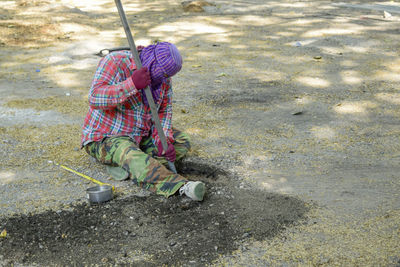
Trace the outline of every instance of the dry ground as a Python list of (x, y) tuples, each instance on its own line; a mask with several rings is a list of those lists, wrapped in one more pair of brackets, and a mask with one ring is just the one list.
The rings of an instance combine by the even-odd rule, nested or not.
[[(99, 58), (93, 55), (101, 49), (127, 45), (113, 1), (36, 0), (32, 1), (1, 1), (0, 6), (0, 139), (0, 231), (7, 230), (7, 236), (0, 239), (0, 265), (46, 265), (79, 263), (107, 265), (130, 262), (140, 265), (184, 265), (295, 266), (299, 265), (352, 266), (400, 266), (400, 201), (399, 197), (400, 71), (399, 2), (350, 2), (362, 6), (346, 7), (333, 1), (216, 1), (202, 13), (184, 12), (180, 1), (123, 1), (137, 44), (145, 45), (157, 40), (176, 43), (184, 58), (184, 68), (174, 79), (174, 124), (192, 135), (193, 149), (179, 170), (191, 178), (205, 179), (210, 190), (204, 203), (197, 205), (175, 198), (168, 200), (145, 194), (127, 182), (116, 183), (118, 198), (106, 205), (90, 207), (85, 204), (85, 190), (91, 184), (54, 166), (50, 162), (58, 162), (102, 180), (111, 182), (100, 165), (91, 161), (79, 147), (81, 124), (87, 108), (87, 92)], [(384, 17), (382, 8), (393, 15)]]

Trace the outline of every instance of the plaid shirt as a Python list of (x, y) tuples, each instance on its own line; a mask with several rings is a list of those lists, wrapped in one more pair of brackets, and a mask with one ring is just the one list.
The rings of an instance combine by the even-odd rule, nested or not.
[[(93, 141), (101, 141), (104, 137), (117, 136), (130, 136), (139, 144), (143, 137), (151, 136), (154, 144), (160, 142), (156, 128), (151, 119), (151, 111), (149, 107), (142, 102), (142, 90), (136, 89), (130, 77), (136, 68), (136, 66), (129, 51), (120, 51), (111, 53), (104, 57), (100, 61), (93, 80), (89, 94), (89, 110), (85, 118), (83, 128), (81, 143), (83, 146)], [(165, 134), (168, 140), (172, 143), (174, 139), (173, 138), (171, 122), (172, 116), (172, 93), (171, 80), (169, 79), (161, 85), (159, 101), (155, 103), (157, 108), (159, 117)]]

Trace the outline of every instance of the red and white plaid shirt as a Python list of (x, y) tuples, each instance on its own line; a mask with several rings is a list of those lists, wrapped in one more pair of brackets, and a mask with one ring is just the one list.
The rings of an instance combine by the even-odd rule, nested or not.
[[(101, 141), (104, 137), (117, 136), (130, 136), (139, 144), (143, 137), (151, 136), (155, 145), (160, 142), (157, 131), (151, 119), (151, 112), (149, 107), (142, 102), (142, 91), (135, 88), (134, 84), (130, 78), (136, 66), (129, 50), (110, 53), (100, 60), (91, 87), (89, 94), (89, 110), (84, 121), (81, 142), (82, 146), (94, 141)], [(162, 85), (159, 100), (155, 103), (158, 110), (158, 114), (165, 134), (168, 140), (172, 143), (174, 139), (173, 138), (171, 121), (172, 117), (172, 93), (171, 80), (167, 79)]]

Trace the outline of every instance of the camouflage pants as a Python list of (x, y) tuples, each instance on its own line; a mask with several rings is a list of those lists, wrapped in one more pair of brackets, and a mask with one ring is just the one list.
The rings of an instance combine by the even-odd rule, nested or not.
[[(157, 157), (158, 149), (154, 146), (150, 137), (142, 140), (139, 147), (136, 144), (129, 136), (118, 136), (106, 138), (101, 141), (89, 143), (85, 147), (86, 152), (103, 164), (122, 167), (129, 172), (130, 176), (134, 183), (141, 187), (156, 193), (167, 197), (174, 194), (187, 180), (183, 177), (170, 171), (164, 165), (168, 163), (165, 158)], [(182, 159), (186, 154), (190, 148), (190, 141), (188, 136), (184, 133), (174, 128), (173, 133), (175, 140), (174, 146), (176, 151), (176, 160)]]

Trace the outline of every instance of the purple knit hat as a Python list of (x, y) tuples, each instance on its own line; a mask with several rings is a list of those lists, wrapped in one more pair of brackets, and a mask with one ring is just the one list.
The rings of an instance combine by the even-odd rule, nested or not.
[[(155, 103), (157, 103), (160, 97), (162, 82), (166, 79), (174, 75), (179, 72), (182, 66), (182, 58), (176, 46), (173, 44), (166, 42), (161, 42), (154, 45), (150, 45), (142, 49), (140, 55), (139, 55), (142, 62), (142, 65), (148, 67), (149, 71), (150, 71), (151, 81), (150, 89)], [(143, 91), (142, 97), (145, 104), (148, 105), (148, 102), (146, 96)]]
[(159, 85), (163, 80), (174, 75), (179, 72), (182, 66), (182, 58), (176, 46), (173, 44), (166, 42), (161, 42), (154, 45), (150, 45), (144, 48), (143, 49), (140, 54), (140, 58), (142, 62), (142, 65), (148, 67), (151, 77), (152, 83), (152, 87)]

